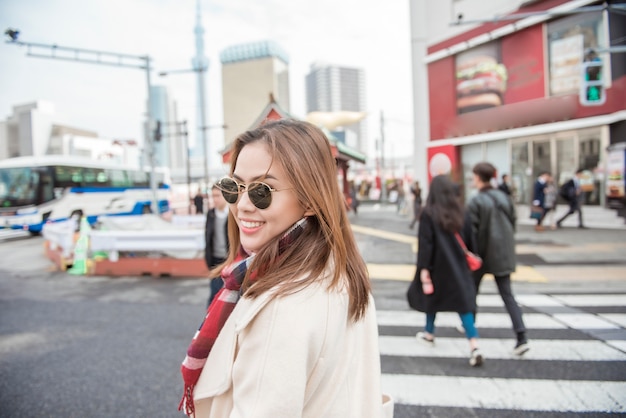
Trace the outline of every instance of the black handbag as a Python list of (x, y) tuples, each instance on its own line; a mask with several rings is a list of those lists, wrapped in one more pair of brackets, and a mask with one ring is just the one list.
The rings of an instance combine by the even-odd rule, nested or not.
[(419, 310), (418, 306), (420, 306), (419, 302), (418, 302), (421, 297), (421, 282), (419, 277), (416, 273), (416, 275), (410, 284), (406, 294), (408, 303), (412, 309)]

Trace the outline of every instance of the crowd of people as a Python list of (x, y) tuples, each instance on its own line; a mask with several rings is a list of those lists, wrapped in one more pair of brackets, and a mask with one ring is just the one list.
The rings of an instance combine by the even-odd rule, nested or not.
[[(585, 195), (582, 188), (581, 181), (584, 171), (583, 169), (578, 169), (573, 177), (559, 187), (558, 188), (552, 175), (549, 171), (544, 171), (540, 172), (534, 183), (531, 214), (536, 220), (535, 230), (542, 233), (545, 229), (544, 222), (547, 218), (551, 230), (561, 228), (564, 220), (571, 215), (577, 213), (578, 217), (578, 228), (585, 229), (582, 213), (582, 207)], [(557, 219), (556, 212), (559, 195), (568, 206), (568, 210)]]

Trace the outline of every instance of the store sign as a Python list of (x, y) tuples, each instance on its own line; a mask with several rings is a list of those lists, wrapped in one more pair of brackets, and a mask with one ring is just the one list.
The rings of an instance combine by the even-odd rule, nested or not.
[(626, 180), (625, 176), (626, 168), (626, 150), (624, 146), (620, 146), (609, 149), (607, 161), (607, 170), (606, 193), (608, 206), (612, 208), (621, 208), (625, 207), (626, 199)]
[(584, 41), (582, 33), (577, 35), (555, 40), (550, 43), (550, 91), (554, 95), (569, 93), (578, 89), (580, 85), (580, 67), (582, 62), (584, 47)]
[(456, 147), (452, 145), (445, 146), (435, 147), (428, 149), (428, 181), (430, 182), (432, 178), (438, 175), (452, 174), (458, 164), (458, 160), (457, 155), (458, 151)]

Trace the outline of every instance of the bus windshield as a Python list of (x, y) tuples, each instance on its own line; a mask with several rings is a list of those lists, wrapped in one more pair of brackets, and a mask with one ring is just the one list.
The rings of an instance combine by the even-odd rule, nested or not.
[(18, 168), (4, 168), (0, 169), (0, 208), (27, 206), (32, 205), (36, 203), (36, 189), (39, 176), (37, 172), (28, 167), (20, 167)]

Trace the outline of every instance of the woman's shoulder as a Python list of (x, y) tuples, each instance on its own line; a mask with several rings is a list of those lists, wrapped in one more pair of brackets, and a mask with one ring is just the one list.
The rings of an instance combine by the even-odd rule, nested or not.
[(320, 281), (313, 281), (297, 291), (275, 297), (268, 301), (264, 309), (269, 312), (274, 312), (273, 321), (290, 323), (295, 317), (301, 325), (310, 327), (321, 330), (326, 328), (328, 321), (336, 321), (347, 317), (349, 304), (349, 296), (346, 290), (339, 288), (331, 288), (322, 280)]
[[(334, 271), (333, 263), (329, 262), (325, 269), (318, 275), (312, 278), (311, 273), (303, 273), (295, 280), (301, 284), (295, 290), (289, 291), (284, 293), (280, 291), (280, 285), (269, 291), (269, 303), (277, 302), (283, 304), (300, 304), (301, 306), (314, 305), (325, 299), (342, 298), (348, 294), (347, 290), (344, 285), (332, 286)], [(339, 283), (343, 283), (342, 279)]]

